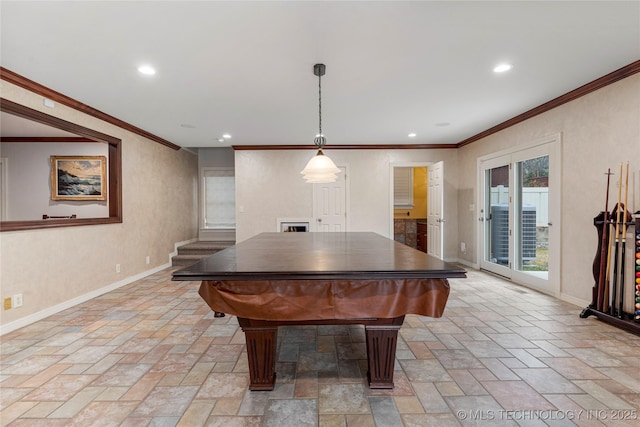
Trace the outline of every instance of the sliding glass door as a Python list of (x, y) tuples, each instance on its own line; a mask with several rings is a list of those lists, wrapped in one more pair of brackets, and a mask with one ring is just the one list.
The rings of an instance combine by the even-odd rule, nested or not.
[(542, 143), (522, 149), (499, 153), (479, 160), (480, 198), (480, 229), (481, 255), (480, 264), (481, 268), (547, 293), (557, 294), (559, 290), (559, 220), (551, 220), (559, 217), (559, 194), (560, 190), (559, 173), (560, 142), (557, 136)]

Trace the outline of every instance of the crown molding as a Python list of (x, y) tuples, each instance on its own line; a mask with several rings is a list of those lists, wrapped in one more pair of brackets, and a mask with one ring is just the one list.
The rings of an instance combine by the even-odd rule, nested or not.
[(612, 72), (549, 101), (523, 113), (464, 140), (456, 144), (457, 148), (465, 146), (505, 129), (525, 121), (540, 114), (544, 113), (564, 104), (577, 99), (616, 82), (623, 79), (640, 72), (640, 59), (626, 66)]
[(0, 67), (0, 79), (33, 92), (53, 101), (67, 106), (136, 134), (175, 150), (181, 149), (181, 147), (171, 142), (130, 124), (89, 106), (65, 95), (18, 74), (3, 67)]
[[(349, 145), (332, 145), (323, 147), (323, 150), (331, 151), (332, 150), (364, 150), (387, 149), (453, 149), (457, 148), (457, 144), (354, 144)], [(310, 150), (319, 148), (315, 145), (232, 145), (231, 147), (235, 150), (292, 150)]]

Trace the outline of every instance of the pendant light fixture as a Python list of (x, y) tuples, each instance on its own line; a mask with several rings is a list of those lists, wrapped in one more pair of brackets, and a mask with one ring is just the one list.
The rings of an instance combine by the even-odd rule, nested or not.
[(322, 118), (321, 95), (321, 78), (325, 73), (326, 68), (324, 64), (314, 64), (314, 75), (318, 76), (319, 86), (319, 131), (314, 139), (314, 143), (318, 148), (317, 154), (309, 161), (304, 169), (300, 172), (307, 183), (325, 183), (334, 182), (338, 179), (336, 174), (341, 172), (330, 158), (323, 153), (323, 148), (326, 144), (326, 139), (322, 133)]

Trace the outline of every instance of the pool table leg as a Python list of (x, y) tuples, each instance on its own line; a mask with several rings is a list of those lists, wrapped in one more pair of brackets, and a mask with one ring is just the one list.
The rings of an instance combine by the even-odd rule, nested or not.
[(277, 334), (277, 326), (252, 326), (251, 319), (238, 318), (239, 323), (245, 333), (250, 379), (249, 389), (256, 391), (260, 390), (264, 391), (273, 390), (275, 386), (276, 377), (275, 368), (276, 346)]
[(397, 335), (401, 325), (402, 319), (399, 325), (365, 325), (366, 342), (368, 361), (368, 375), (369, 387), (373, 389), (392, 389), (394, 386), (393, 379), (397, 339)]

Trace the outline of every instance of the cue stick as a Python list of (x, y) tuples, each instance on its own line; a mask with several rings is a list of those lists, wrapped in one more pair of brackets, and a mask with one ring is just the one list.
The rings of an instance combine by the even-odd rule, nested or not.
[(622, 318), (623, 314), (624, 295), (625, 283), (625, 256), (626, 240), (627, 218), (628, 185), (629, 169), (629, 161), (626, 165), (625, 182), (625, 200), (624, 202), (622, 231), (621, 256), (620, 291), (620, 297), (618, 315), (619, 318)]
[(603, 311), (608, 312), (613, 311), (613, 306), (609, 305), (610, 301), (609, 295), (610, 275), (610, 260), (612, 251), (613, 239), (613, 224), (605, 224), (605, 226), (609, 227), (609, 232), (607, 250), (606, 272), (605, 287), (605, 297), (604, 302)]
[[(615, 310), (616, 310), (617, 294), (618, 273), (619, 259), (619, 245), (620, 241), (619, 237), (620, 225), (620, 214), (622, 191), (622, 175), (623, 165), (621, 161), (620, 166), (619, 180), (618, 187), (618, 198), (614, 210), (616, 212), (615, 235), (615, 244), (614, 267), (613, 274), (612, 297), (612, 315), (616, 315)], [(613, 210), (612, 215), (613, 217)]]
[(598, 272), (598, 280), (596, 284), (597, 289), (594, 289), (594, 302), (597, 310), (602, 312), (602, 303), (604, 295), (604, 287), (606, 262), (605, 257), (607, 254), (608, 229), (607, 225), (609, 220), (608, 206), (610, 183), (611, 170), (608, 167), (607, 176), (607, 185), (605, 201), (605, 209), (603, 215), (603, 228), (600, 245), (600, 264)]

